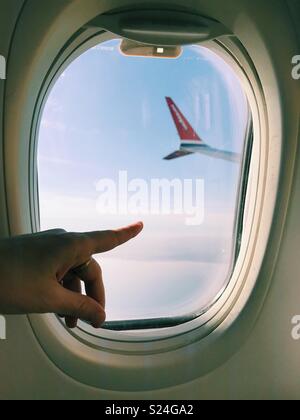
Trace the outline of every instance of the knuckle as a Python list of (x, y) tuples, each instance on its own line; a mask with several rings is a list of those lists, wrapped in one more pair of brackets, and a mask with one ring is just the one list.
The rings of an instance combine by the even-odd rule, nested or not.
[(72, 249), (77, 249), (78, 245), (78, 239), (79, 241), (78, 234), (72, 233), (67, 233), (63, 235), (63, 239), (62, 244), (63, 246)]
[(59, 228), (58, 229), (54, 229), (47, 231), (51, 234), (58, 235), (67, 233), (66, 230)]
[(64, 234), (63, 238), (65, 242), (66, 243), (70, 245), (74, 244), (75, 240), (75, 234), (71, 233), (68, 233)]
[(77, 233), (73, 235), (75, 236), (74, 237), (78, 244), (79, 242), (80, 244), (80, 249), (84, 250), (85, 249), (89, 247), (90, 243), (90, 239), (87, 233)]

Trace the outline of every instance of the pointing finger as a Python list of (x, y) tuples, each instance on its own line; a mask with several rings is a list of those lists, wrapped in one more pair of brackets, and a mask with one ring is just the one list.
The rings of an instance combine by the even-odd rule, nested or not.
[(92, 255), (106, 252), (112, 250), (117, 247), (129, 241), (137, 236), (143, 229), (143, 223), (139, 222), (130, 226), (115, 230), (102, 231), (98, 231), (86, 233), (80, 236), (78, 240), (78, 245), (79, 257), (80, 261), (76, 261), (76, 263), (81, 264), (85, 262)]

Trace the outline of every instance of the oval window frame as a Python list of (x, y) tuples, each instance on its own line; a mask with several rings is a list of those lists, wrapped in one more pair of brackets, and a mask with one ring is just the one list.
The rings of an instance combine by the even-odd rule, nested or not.
[[(131, 334), (106, 330), (102, 330), (101, 334), (96, 334), (92, 327), (80, 321), (77, 335), (86, 341), (86, 333), (94, 338), (104, 338), (108, 340), (124, 342), (134, 342), (157, 341), (174, 336), (181, 335), (207, 324), (224, 306), (224, 302), (229, 299), (235, 287), (233, 283), (237, 282), (232, 280), (233, 274), (229, 283), (212, 304), (204, 313), (187, 322), (183, 322), (179, 325), (168, 328), (162, 328), (155, 331), (155, 334), (146, 332), (142, 334), (138, 333)], [(71, 52), (63, 63), (55, 66), (55, 73), (49, 84), (44, 87), (44, 92), (35, 124), (35, 132), (37, 133), (40, 122), (44, 105), (53, 87), (60, 76), (74, 60), (89, 49), (109, 40), (118, 39), (118, 37), (110, 33), (104, 32), (99, 35), (94, 35), (86, 41), (81, 43)], [(200, 45), (213, 51), (224, 59), (233, 69), (237, 74), (246, 92), (248, 98), (251, 98), (250, 104), (252, 115), (256, 108), (254, 104), (255, 96), (249, 80), (247, 79), (245, 73), (229, 51), (220, 41), (208, 41)], [(32, 143), (34, 144), (34, 150), (31, 154), (33, 160), (30, 166), (33, 170), (32, 175), (34, 195), (33, 206), (34, 212), (32, 220), (35, 232), (39, 230), (39, 211), (37, 203), (38, 191), (37, 168), (37, 140), (36, 135)], [(255, 137), (259, 138), (260, 124), (259, 118), (256, 118), (256, 124)], [(251, 177), (252, 191), (257, 189), (254, 186), (257, 181), (256, 177)], [(246, 228), (246, 232), (243, 236), (247, 238), (250, 235)], [(259, 144), (259, 140), (255, 142), (257, 148)], [(241, 251), (246, 247), (241, 246)], [(235, 265), (233, 272), (237, 270)], [(257, 168), (253, 172), (258, 172)]]
[[(241, 253), (236, 266), (231, 281), (222, 295), (208, 311), (196, 319), (167, 329), (155, 330), (155, 333), (147, 331), (136, 333), (126, 333), (104, 330), (97, 332), (90, 326), (80, 321), (78, 328), (72, 331), (68, 330), (62, 322), (55, 315), (45, 315), (44, 320), (52, 330), (60, 329), (60, 335), (66, 333), (82, 345), (101, 352), (114, 353), (120, 355), (146, 356), (174, 351), (204, 339), (217, 329), (225, 318), (229, 316), (231, 311), (244, 287), (244, 276), (237, 275), (236, 271), (242, 271), (244, 264), (244, 259), (249, 253), (248, 244), (241, 247)], [(241, 55), (253, 75), (254, 75), (252, 64), (239, 43), (231, 37), (223, 37), (222, 40), (208, 41), (200, 44), (213, 51), (224, 59), (234, 70), (240, 79), (248, 97), (253, 118), (253, 125), (254, 137), (261, 139), (261, 115), (258, 110), (257, 98), (255, 92), (259, 88), (260, 96), (262, 92), (257, 79), (254, 79), (257, 84), (255, 89), (249, 79), (249, 73), (244, 70), (240, 63)], [(53, 78), (49, 74), (47, 79), (48, 85), (44, 85), (40, 100), (37, 117), (34, 123), (35, 131), (37, 134), (42, 113), (43, 105), (53, 86), (72, 61), (89, 49), (103, 42), (118, 38), (118, 37), (108, 32), (102, 31), (97, 35), (94, 30), (88, 29), (84, 34), (75, 40), (59, 58), (52, 70)], [(36, 160), (37, 150), (37, 142), (35, 133), (33, 142), (34, 150), (31, 154), (33, 160), (30, 166), (32, 173), (31, 179), (33, 183), (32, 188), (35, 192), (34, 196), (38, 198)], [(249, 214), (254, 217), (258, 179), (259, 175), (260, 157), (255, 168), (251, 165), (253, 171), (257, 175), (252, 177), (252, 195), (250, 200), (253, 204)], [(32, 202), (33, 207), (32, 222), (35, 231), (38, 231), (38, 208), (36, 198)], [(248, 243), (250, 238), (253, 222), (247, 224), (251, 229), (247, 228), (244, 237)], [(36, 327), (42, 319), (38, 316), (31, 316), (32, 325)], [(254, 142), (256, 149), (253, 153), (260, 154), (260, 140)]]
[[(252, 263), (244, 272), (243, 281), (244, 287), (236, 302), (231, 306), (229, 315), (221, 317), (219, 326), (211, 324), (212, 331), (203, 340), (195, 336), (195, 341), (183, 339), (179, 336), (181, 343), (179, 347), (175, 345), (166, 349), (155, 350), (151, 342), (143, 346), (142, 351), (128, 352), (124, 342), (122, 351), (105, 347), (108, 340), (102, 339), (104, 351), (99, 350), (91, 341), (89, 347), (71, 334), (67, 334), (63, 326), (58, 323), (54, 316), (29, 316), (34, 332), (44, 350), (55, 364), (72, 377), (86, 384), (107, 389), (128, 391), (160, 388), (185, 382), (207, 373), (221, 364), (235, 351), (248, 335), (257, 317), (267, 292), (270, 279), (257, 283), (270, 234), (278, 189), (282, 143), (281, 137), (272, 135), (272, 148), (270, 143), (267, 108), (259, 78), (249, 56), (232, 38), (222, 42), (237, 58), (251, 77), (255, 93), (261, 125), (261, 135), (264, 140), (261, 144), (261, 162), (259, 183), (256, 204), (254, 241), (250, 246), (252, 252), (247, 255)], [(25, 197), (22, 193), (17, 198), (14, 187), (8, 201), (8, 207), (14, 215), (10, 218), (12, 232), (21, 233), (30, 227), (34, 230), (34, 222), (35, 214), (33, 210), (35, 203), (32, 169), (31, 167), (29, 185), (31, 201), (30, 210), (21, 215), (16, 208), (25, 208)], [(277, 244), (268, 260), (267, 272), (272, 271), (277, 249)], [(8, 165), (10, 152), (12, 161), (16, 162), (16, 150), (8, 146), (6, 154)], [(14, 177), (10, 170), (6, 168), (8, 186), (13, 185), (18, 176)], [(8, 125), (14, 144), (16, 140), (16, 131), (12, 130), (10, 119)], [(253, 291), (260, 295), (254, 304), (250, 298)], [(266, 222), (257, 233), (257, 227), (262, 220)], [(280, 210), (277, 215), (282, 223), (284, 216)], [(273, 106), (279, 107), (277, 102), (276, 91)], [(275, 123), (277, 128), (281, 127), (281, 120)], [(272, 168), (268, 167), (268, 162), (272, 158)], [(75, 38), (80, 37), (85, 32), (80, 32)], [(147, 381), (143, 380), (143, 375), (147, 375)], [(18, 120), (18, 130), (22, 123)], [(276, 236), (281, 234), (276, 228)], [(294, 145), (289, 148), (290, 153), (293, 149)], [(21, 207), (14, 205), (21, 202)], [(218, 354), (213, 353), (217, 347)], [(129, 384), (127, 377), (132, 378)]]

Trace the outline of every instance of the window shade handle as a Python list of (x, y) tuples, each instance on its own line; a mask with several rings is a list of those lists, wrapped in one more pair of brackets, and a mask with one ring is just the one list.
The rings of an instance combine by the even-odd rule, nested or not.
[(89, 27), (95, 27), (104, 29), (124, 38), (148, 44), (165, 46), (184, 45), (203, 42), (217, 38), (223, 35), (228, 35), (231, 33), (222, 24), (212, 19), (185, 12), (176, 12), (160, 10), (145, 10), (143, 11), (136, 11), (107, 14), (102, 15), (96, 18), (87, 25)]

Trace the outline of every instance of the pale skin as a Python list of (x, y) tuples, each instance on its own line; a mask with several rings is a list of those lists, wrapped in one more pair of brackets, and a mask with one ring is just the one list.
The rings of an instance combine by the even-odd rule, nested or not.
[[(94, 328), (100, 328), (105, 320), (105, 293), (101, 267), (92, 257), (96, 254), (104, 253), (124, 244), (139, 235), (143, 228), (143, 223), (138, 223), (121, 229), (106, 231), (99, 231), (80, 234), (76, 233), (68, 233), (62, 230), (53, 230), (31, 235), (27, 235), (6, 239), (0, 241), (0, 314), (5, 315), (37, 314), (54, 313), (64, 317), (69, 328), (75, 328), (79, 319), (89, 322)], [(80, 275), (73, 273), (75, 269), (88, 261), (92, 262), (80, 272)], [(81, 281), (84, 282), (87, 296), (82, 294)]]

